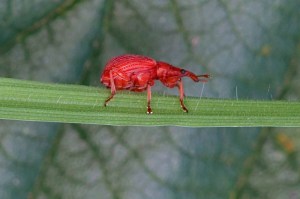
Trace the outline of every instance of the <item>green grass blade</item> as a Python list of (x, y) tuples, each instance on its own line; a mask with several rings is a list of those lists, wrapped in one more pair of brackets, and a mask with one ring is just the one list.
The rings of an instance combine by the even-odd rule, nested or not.
[(230, 127), (255, 126), (289, 126), (300, 127), (300, 102), (274, 101), (229, 100), (221, 99), (203, 99), (186, 97), (185, 103), (189, 110), (189, 114), (182, 112), (179, 103), (178, 96), (165, 96), (153, 94), (152, 107), (154, 114), (150, 115), (146, 115), (146, 93), (139, 94), (131, 92), (119, 92), (107, 107), (103, 107), (103, 102), (109, 95), (110, 91), (106, 89), (86, 86), (44, 83), (6, 78), (0, 78), (0, 119), (55, 122), (76, 123), (111, 125), (129, 125), (152, 126), (168, 125), (198, 127), (217, 127), (226, 126)]

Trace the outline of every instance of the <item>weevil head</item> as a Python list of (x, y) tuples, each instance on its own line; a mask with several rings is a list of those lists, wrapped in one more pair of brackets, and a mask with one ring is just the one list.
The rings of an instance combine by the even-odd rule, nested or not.
[(190, 77), (193, 81), (197, 82), (201, 81), (202, 82), (206, 82), (207, 80), (205, 79), (209, 78), (209, 75), (208, 74), (202, 75), (197, 75), (187, 70), (177, 67), (171, 65), (167, 63), (158, 61), (157, 64), (157, 76), (160, 81), (166, 86), (171, 88), (178, 85), (178, 84), (182, 77)]

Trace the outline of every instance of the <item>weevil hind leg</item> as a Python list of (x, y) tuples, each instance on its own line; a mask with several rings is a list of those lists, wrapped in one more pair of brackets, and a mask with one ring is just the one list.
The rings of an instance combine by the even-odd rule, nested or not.
[(110, 96), (105, 100), (104, 105), (106, 107), (110, 100), (113, 99), (113, 98), (115, 94), (115, 92), (112, 92)]
[(184, 112), (188, 113), (188, 110), (185, 106), (183, 101), (185, 94), (184, 93), (183, 84), (181, 80), (178, 85), (179, 92), (180, 96), (180, 103), (181, 107)]
[(152, 114), (153, 113), (150, 105), (151, 101), (151, 87), (149, 83), (147, 86), (147, 114)]
[(105, 100), (104, 105), (106, 107), (108, 103), (112, 98), (113, 100), (114, 95), (116, 94), (116, 90), (114, 81), (112, 73), (112, 71), (110, 71), (110, 83), (111, 91), (111, 95)]

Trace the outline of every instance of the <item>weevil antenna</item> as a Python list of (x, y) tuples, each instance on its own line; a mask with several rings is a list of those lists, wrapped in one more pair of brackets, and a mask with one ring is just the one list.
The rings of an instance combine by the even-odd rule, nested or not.
[(211, 78), (211, 75), (209, 74), (200, 74), (202, 75), (197, 75), (197, 77)]

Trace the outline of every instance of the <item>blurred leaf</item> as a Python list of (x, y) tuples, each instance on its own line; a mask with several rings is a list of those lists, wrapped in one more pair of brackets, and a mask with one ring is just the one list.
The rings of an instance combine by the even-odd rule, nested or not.
[[(217, 1), (139, 0), (124, 1), (102, 0), (58, 0), (54, 1), (38, 0), (30, 1), (12, 0), (0, 1), (0, 76), (40, 81), (71, 83), (78, 82), (90, 85), (99, 85), (99, 75), (105, 63), (110, 57), (123, 53), (139, 53), (172, 63), (198, 73), (208, 72), (214, 75), (214, 79), (205, 85), (203, 96), (216, 98), (255, 99), (271, 100), (276, 98), (299, 100), (299, 85), (297, 73), (299, 69), (300, 19), (299, 7), (300, 2), (296, 0), (286, 1), (257, 0), (251, 1), (229, 0)], [(253, 128), (215, 128), (205, 129), (170, 127), (118, 127), (86, 125), (65, 125), (24, 122), (1, 121), (0, 138), (1, 147), (0, 152), (0, 199), (15, 198), (188, 198), (226, 198), (258, 196), (262, 198), (269, 198), (275, 183), (268, 183), (269, 189), (253, 185), (261, 179), (255, 171), (263, 172), (266, 179), (279, 173), (289, 173), (290, 168), (270, 170), (271, 164), (276, 158), (276, 139), (272, 139), (273, 129), (262, 130)], [(298, 181), (291, 178), (290, 182), (280, 181), (276, 189), (286, 188), (289, 182), (294, 183), (289, 192), (282, 192), (283, 197), (294, 197), (299, 185)], [(186, 95), (200, 97), (201, 87), (188, 80), (184, 80)], [(177, 90), (165, 89), (158, 83), (153, 90), (169, 93), (177, 94)], [(270, 145), (270, 161), (264, 161), (265, 148)], [(288, 154), (281, 151), (284, 163)], [(299, 171), (293, 173), (295, 178), (299, 178)], [(297, 157), (298, 148), (297, 141), (295, 148)], [(292, 176), (288, 174), (282, 178)]]
[(299, 164), (300, 162), (299, 150), (300, 142), (299, 129), (293, 129), (295, 128), (288, 129), (278, 128), (270, 139), (268, 139), (262, 148), (258, 160), (260, 164), (253, 165), (252, 172), (246, 183), (241, 186), (238, 192), (239, 196), (238, 198), (272, 198), (276, 199), (283, 198), (300, 198)]

